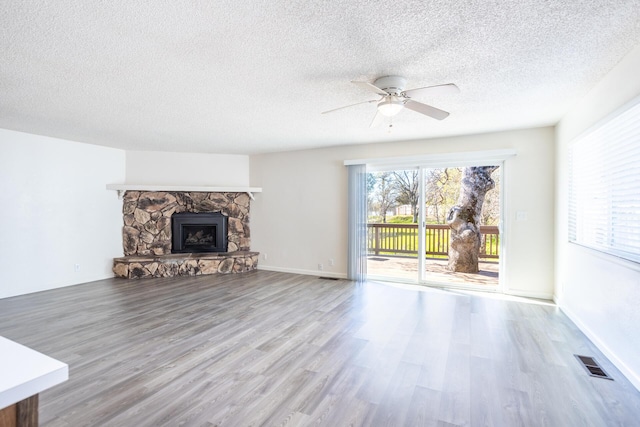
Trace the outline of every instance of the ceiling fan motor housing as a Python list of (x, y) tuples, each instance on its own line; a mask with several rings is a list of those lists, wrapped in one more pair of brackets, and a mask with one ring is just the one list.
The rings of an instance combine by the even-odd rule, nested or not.
[(400, 96), (405, 89), (407, 80), (403, 77), (399, 76), (385, 76), (379, 78), (375, 80), (373, 84), (377, 87), (392, 95)]

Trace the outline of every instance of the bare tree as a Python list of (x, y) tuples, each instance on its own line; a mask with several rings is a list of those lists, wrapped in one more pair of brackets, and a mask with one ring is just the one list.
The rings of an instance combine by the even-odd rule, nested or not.
[(449, 247), (449, 257), (448, 270), (458, 272), (475, 273), (479, 272), (478, 260), (481, 241), (480, 232), (481, 213), (486, 193), (494, 187), (495, 183), (491, 177), (491, 173), (499, 166), (483, 166), (481, 167), (467, 167), (463, 169), (460, 193), (457, 204), (450, 209), (447, 220), (451, 228)]
[(384, 223), (386, 223), (386, 212), (393, 207), (397, 196), (396, 187), (394, 183), (393, 174), (390, 172), (381, 172), (376, 174), (376, 190), (374, 199), (377, 203), (382, 221)]
[(434, 215), (437, 224), (439, 221), (439, 217), (440, 205), (442, 201), (441, 186), (441, 180), (443, 173), (447, 169), (429, 169), (426, 174), (425, 181), (425, 198), (427, 217)]
[(366, 177), (367, 199), (367, 203), (369, 207), (370, 212), (371, 211), (372, 203), (374, 199), (374, 194), (376, 182), (377, 182), (376, 175), (372, 173), (367, 173)]
[(418, 170), (404, 170), (406, 171), (393, 172), (393, 176), (395, 179), (395, 183), (397, 190), (397, 196), (396, 200), (398, 203), (411, 206), (411, 212), (413, 216), (413, 222), (417, 224), (417, 207), (419, 199), (419, 174)]
[(430, 169), (427, 173), (425, 187), (427, 207), (432, 208), (427, 212), (432, 212), (433, 216), (437, 224), (444, 224), (446, 220), (446, 215), (450, 208), (454, 205), (459, 194), (459, 185), (461, 173), (461, 168), (444, 168), (442, 169)]
[(377, 180), (376, 175), (373, 173), (367, 173), (366, 182), (367, 192), (370, 193), (374, 191), (376, 182)]

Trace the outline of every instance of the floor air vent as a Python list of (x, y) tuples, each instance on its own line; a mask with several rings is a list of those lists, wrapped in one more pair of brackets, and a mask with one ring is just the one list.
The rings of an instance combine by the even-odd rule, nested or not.
[(613, 378), (608, 375), (604, 370), (597, 362), (594, 358), (586, 356), (576, 355), (575, 356), (581, 364), (587, 371), (590, 376), (611, 380), (613, 381)]

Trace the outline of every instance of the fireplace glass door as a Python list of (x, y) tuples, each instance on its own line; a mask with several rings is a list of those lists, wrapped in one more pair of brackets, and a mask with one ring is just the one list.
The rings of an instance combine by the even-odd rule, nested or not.
[(172, 253), (207, 252), (227, 252), (227, 229), (228, 217), (218, 212), (216, 213), (177, 213), (172, 216)]

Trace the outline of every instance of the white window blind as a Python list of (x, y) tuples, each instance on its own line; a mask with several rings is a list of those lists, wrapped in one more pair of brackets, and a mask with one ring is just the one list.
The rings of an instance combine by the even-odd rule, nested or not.
[(349, 280), (364, 281), (366, 278), (367, 264), (367, 208), (366, 165), (362, 164), (354, 164), (348, 166), (348, 255), (348, 260), (347, 272)]
[(594, 129), (579, 138), (571, 146), (569, 152), (569, 241), (633, 261), (640, 262), (640, 98), (615, 113)]

